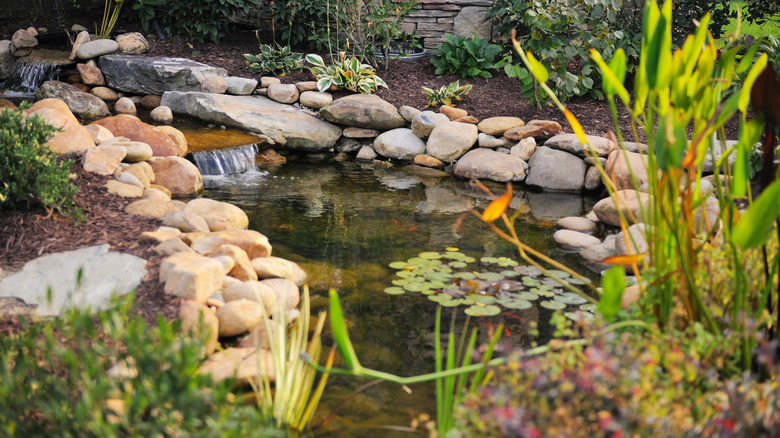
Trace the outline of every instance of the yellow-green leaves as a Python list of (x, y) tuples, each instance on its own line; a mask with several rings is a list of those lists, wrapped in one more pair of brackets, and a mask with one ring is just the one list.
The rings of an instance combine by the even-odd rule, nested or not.
[(746, 112), (750, 99), (750, 92), (753, 85), (760, 73), (766, 68), (767, 62), (767, 54), (763, 53), (755, 63), (744, 81), (739, 100), (738, 107), (741, 112)]
[(602, 294), (598, 302), (597, 310), (603, 317), (605, 321), (611, 321), (621, 309), (621, 302), (623, 293), (625, 289), (625, 269), (620, 266), (616, 266), (609, 269), (602, 278)]
[(670, 111), (660, 120), (655, 140), (655, 144), (654, 148), (658, 165), (661, 170), (667, 171), (671, 168), (680, 168), (687, 148), (687, 135), (684, 124), (680, 116), (673, 111)]
[(329, 303), (330, 307), (329, 314), (331, 325), (332, 336), (343, 359), (346, 366), (355, 373), (359, 373), (362, 369), (350, 340), (339, 299), (338, 294), (334, 289), (330, 289), (329, 294)]
[(733, 241), (736, 246), (743, 249), (757, 247), (764, 243), (772, 230), (774, 222), (780, 215), (780, 202), (776, 202), (780, 196), (780, 179), (772, 183), (746, 211), (739, 220), (733, 230)]
[(656, 2), (646, 2), (650, 11), (645, 16), (646, 23), (645, 34), (647, 39), (642, 50), (647, 53), (646, 64), (646, 71), (648, 83), (651, 90), (657, 90), (666, 87), (671, 79), (672, 67), (671, 26), (671, 1), (666, 1), (659, 13)]
[(628, 105), (630, 99), (628, 92), (623, 84), (626, 73), (626, 62), (625, 53), (621, 47), (615, 53), (608, 66), (596, 49), (591, 49), (591, 55), (593, 59), (599, 67), (602, 73), (602, 84), (605, 94), (611, 98), (613, 96), (617, 94), (624, 105)]
[(490, 203), (483, 213), (482, 217), (483, 221), (488, 222), (494, 221), (503, 215), (507, 208), (512, 198), (512, 187), (511, 183), (507, 183), (507, 191), (501, 196)]
[(544, 83), (549, 79), (549, 74), (545, 66), (540, 63), (534, 56), (531, 51), (526, 51), (526, 56), (528, 61), (529, 69), (539, 83)]
[(571, 126), (573, 131), (577, 135), (578, 139), (582, 145), (586, 145), (587, 141), (584, 130), (579, 122), (573, 114), (567, 109), (565, 109), (564, 114), (567, 120)]

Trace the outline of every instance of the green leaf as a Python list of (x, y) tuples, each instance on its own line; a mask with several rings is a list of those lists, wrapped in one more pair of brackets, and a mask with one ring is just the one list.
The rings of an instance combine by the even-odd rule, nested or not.
[(762, 193), (754, 203), (750, 205), (743, 215), (740, 218), (733, 230), (733, 241), (735, 245), (742, 249), (753, 248), (761, 245), (765, 243), (773, 227), (774, 222), (780, 215), (780, 184), (780, 180), (776, 180), (766, 189)]
[(766, 67), (768, 58), (766, 53), (763, 53), (755, 63), (744, 81), (742, 89), (740, 93), (739, 104), (738, 103), (739, 110), (743, 113), (747, 111), (747, 107), (750, 101), (750, 92), (755, 81), (760, 74)]
[(529, 50), (526, 54), (530, 70), (532, 74), (540, 84), (542, 83), (546, 83), (549, 77), (549, 74), (545, 66), (540, 63)]
[(602, 294), (596, 309), (603, 317), (605, 321), (611, 321), (617, 314), (621, 307), (621, 301), (623, 293), (625, 289), (625, 269), (621, 266), (614, 266), (605, 273), (602, 279)]
[(360, 372), (362, 369), (349, 337), (338, 295), (335, 289), (329, 289), (329, 315), (333, 339), (347, 367), (355, 372)]

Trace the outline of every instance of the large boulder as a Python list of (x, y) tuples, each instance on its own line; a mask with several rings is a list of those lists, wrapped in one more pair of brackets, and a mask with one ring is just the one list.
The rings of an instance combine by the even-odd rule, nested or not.
[(427, 154), (436, 158), (444, 162), (452, 162), (458, 159), (472, 147), (476, 142), (478, 138), (478, 129), (476, 125), (456, 122), (452, 121), (448, 121), (435, 126), (428, 139), (427, 148)]
[(194, 92), (188, 93), (170, 91), (163, 94), (161, 104), (170, 107), (175, 114), (183, 114), (206, 122), (224, 125), (265, 135), (278, 145), (293, 149), (311, 152), (328, 150), (334, 146), (342, 132), (341, 128), (309, 115), (289, 105), (280, 104), (262, 96), (235, 96)]
[(375, 95), (368, 95), (358, 94), (343, 97), (320, 109), (320, 114), (325, 120), (342, 125), (381, 130), (388, 130), (405, 126), (407, 122), (399, 113), (396, 107)]
[(207, 254), (226, 244), (234, 245), (244, 250), (247, 254), (250, 260), (259, 257), (267, 257), (271, 255), (272, 248), (266, 236), (254, 230), (249, 230), (229, 229), (229, 230), (207, 233), (189, 233), (184, 236), (185, 242), (190, 244), (193, 249), (201, 254)]
[[(647, 155), (617, 149), (611, 152), (604, 167), (606, 172), (614, 182), (618, 190), (629, 189), (634, 189), (640, 187), (649, 180), (647, 171), (648, 163)], [(632, 173), (636, 181), (636, 187), (634, 184), (631, 177)]]
[[(544, 145), (554, 149), (560, 150), (581, 156), (590, 156), (590, 149), (582, 144), (576, 134), (559, 134), (547, 140)], [(617, 148), (617, 144), (603, 137), (586, 135), (586, 140), (598, 157), (607, 157), (611, 152)]]
[(478, 148), (468, 152), (460, 158), (453, 167), (453, 173), (457, 176), (463, 178), (470, 178), (487, 179), (500, 182), (513, 181), (522, 181), (526, 176), (525, 164), (520, 158), (485, 148)]
[(176, 144), (167, 134), (156, 127), (152, 126), (132, 117), (115, 116), (113, 117), (107, 117), (92, 123), (104, 127), (117, 137), (124, 137), (130, 140), (148, 144), (152, 148), (154, 157), (160, 157), (177, 156), (178, 149)]
[(46, 81), (39, 89), (34, 99), (39, 100), (47, 98), (55, 98), (63, 100), (77, 118), (84, 121), (88, 121), (98, 119), (109, 116), (110, 112), (105, 102), (96, 96), (82, 91), (74, 86), (58, 81)]
[(0, 43), (0, 80), (4, 80), (11, 76), (15, 59), (12, 55), (12, 43), (8, 40), (2, 40)]
[(78, 123), (72, 115), (69, 117), (61, 112), (51, 108), (41, 108), (27, 114), (31, 115), (37, 115), (51, 125), (62, 130), (57, 132), (48, 140), (47, 145), (54, 152), (63, 154), (65, 153), (82, 152), (95, 147), (95, 143), (90, 133), (82, 126)]
[(581, 191), (584, 186), (584, 180), (587, 166), (583, 160), (572, 154), (544, 146), (536, 149), (528, 163), (530, 168), (526, 184), (547, 190), (574, 191)]
[(631, 224), (638, 222), (642, 222), (642, 210), (647, 211), (648, 205), (649, 195), (632, 190), (621, 190), (614, 193), (615, 200), (609, 197), (601, 200), (594, 205), (593, 211), (601, 222), (615, 226), (620, 226), (620, 213), (615, 203), (620, 206), (620, 210), (627, 221)]
[(118, 45), (118, 51), (123, 54), (132, 55), (139, 55), (148, 52), (150, 46), (147, 40), (141, 33), (135, 32), (131, 32), (116, 36), (116, 41)]
[(202, 303), (213, 294), (221, 290), (225, 272), (222, 264), (215, 259), (206, 257), (193, 258), (185, 262), (176, 264), (168, 274), (165, 283), (164, 289), (166, 293)]
[(127, 55), (109, 55), (101, 57), (99, 63), (109, 87), (126, 92), (144, 95), (148, 94), (161, 95), (166, 91), (200, 91), (204, 80), (208, 77), (217, 76), (226, 76), (226, 71), (220, 68), (216, 68), (190, 60), (181, 58), (150, 57)]
[(424, 152), (426, 147), (425, 142), (418, 137), (410, 128), (397, 128), (385, 132), (379, 135), (374, 141), (374, 149), (378, 154), (389, 158), (401, 160), (413, 160), (415, 156)]
[(200, 198), (189, 201), (186, 205), (186, 210), (191, 211), (204, 217), (215, 216), (221, 218), (227, 222), (231, 228), (240, 229), (247, 229), (249, 222), (248, 218), (245, 212), (235, 205), (206, 198)]
[(11, 42), (16, 49), (32, 48), (38, 45), (37, 37), (28, 31), (23, 29), (19, 29), (13, 34)]
[(155, 183), (168, 189), (173, 196), (185, 196), (194, 194), (200, 191), (203, 187), (203, 181), (200, 173), (196, 166), (189, 161), (183, 158), (175, 156), (167, 157), (154, 157), (147, 161), (152, 167), (155, 177)]
[(82, 44), (79, 47), (76, 51), (76, 56), (80, 59), (84, 60), (94, 58), (118, 51), (119, 46), (116, 41), (109, 39), (99, 39), (97, 40), (89, 41)]

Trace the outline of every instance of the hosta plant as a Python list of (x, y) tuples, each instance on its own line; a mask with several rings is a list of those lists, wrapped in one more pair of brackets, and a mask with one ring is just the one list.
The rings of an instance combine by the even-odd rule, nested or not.
[(458, 80), (448, 85), (443, 86), (437, 90), (425, 87), (422, 87), (423, 92), (428, 100), (428, 106), (437, 107), (443, 105), (455, 105), (453, 104), (460, 101), (472, 90), (472, 85), (468, 85), (460, 86)]
[(477, 77), (488, 78), (493, 77), (489, 70), (494, 69), (495, 59), (502, 50), (501, 46), (491, 44), (486, 40), (478, 37), (473, 33), (471, 37), (455, 36), (451, 34), (444, 34), (445, 41), (438, 46), (430, 62), (436, 67), (435, 74), (455, 74), (463, 78), (473, 78)]
[(249, 70), (257, 74), (270, 74), (276, 76), (284, 76), (290, 73), (302, 70), (305, 67), (302, 53), (293, 52), (289, 46), (270, 45), (260, 44), (260, 53), (256, 55), (246, 54), (242, 55), (246, 58)]
[(306, 61), (313, 65), (311, 71), (317, 81), (317, 86), (320, 91), (325, 91), (333, 87), (337, 89), (344, 89), (365, 94), (369, 94), (381, 86), (387, 88), (387, 84), (380, 77), (376, 75), (374, 68), (367, 64), (363, 64), (356, 58), (346, 59), (345, 52), (339, 52), (339, 60), (330, 65), (326, 65), (322, 58), (318, 55), (314, 54), (310, 54), (306, 56)]

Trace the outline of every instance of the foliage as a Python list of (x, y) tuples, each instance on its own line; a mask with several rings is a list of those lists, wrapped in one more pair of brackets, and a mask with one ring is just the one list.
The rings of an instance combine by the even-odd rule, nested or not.
[(109, 310), (100, 312), (94, 317), (85, 312), (69, 311), (65, 317), (26, 325), (19, 334), (0, 337), (0, 392), (3, 402), (0, 406), (0, 429), (3, 435), (18, 436), (50, 436), (54, 430), (58, 436), (104, 437), (111, 436), (168, 436), (179, 435), (211, 436), (223, 434), (228, 430), (264, 429), (253, 409), (235, 404), (226, 384), (212, 384), (209, 377), (197, 374), (203, 342), (177, 335), (177, 326), (161, 319), (150, 329), (144, 320), (130, 314), (132, 294)]
[(774, 21), (776, 22), (780, 20), (780, 3), (774, 0), (745, 0), (742, 10), (746, 21), (760, 25)]
[[(592, 341), (588, 346), (552, 341), (556, 345), (540, 356), (523, 356), (522, 350), (513, 353), (505, 365), (496, 368), (494, 378), (483, 390), (467, 395), (464, 401), (455, 411), (455, 436), (565, 436), (569, 437), (618, 436), (709, 436), (771, 436), (780, 406), (780, 394), (774, 380), (760, 381), (748, 374), (723, 381), (719, 380), (723, 359), (737, 343), (734, 334), (729, 338), (714, 337), (699, 325), (682, 332), (674, 332), (657, 337), (633, 333), (594, 335), (587, 326), (579, 326)], [(767, 369), (774, 375), (779, 370), (775, 361), (769, 360)]]
[(486, 40), (478, 37), (474, 34), (470, 37), (445, 34), (445, 41), (439, 45), (431, 59), (431, 63), (436, 67), (435, 74), (456, 74), (462, 78), (473, 78), (477, 77), (488, 78), (493, 77), (489, 70), (494, 68), (496, 56), (501, 52), (502, 48), (496, 44), (491, 44)]
[[(116, 23), (120, 12), (124, 4), (124, 0), (105, 0), (103, 16), (100, 29), (97, 36), (98, 39), (103, 39), (108, 38)], [(116, 3), (112, 6), (110, 3)]]
[(254, 73), (262, 75), (267, 74), (275, 76), (284, 76), (290, 73), (302, 70), (305, 67), (302, 53), (292, 52), (289, 46), (275, 46), (260, 44), (260, 51), (259, 55), (243, 54), (247, 61), (248, 69)]
[(681, 46), (688, 35), (696, 31), (696, 21), (706, 14), (710, 14), (710, 24), (709, 29), (715, 39), (719, 38), (722, 34), (723, 29), (736, 14), (730, 9), (729, 2), (725, 2), (721, 0), (680, 0), (674, 2), (672, 14), (672, 34), (673, 42)]
[(454, 106), (456, 102), (460, 101), (473, 89), (471, 84), (460, 86), (458, 80), (448, 85), (443, 86), (436, 90), (425, 87), (421, 88), (428, 101), (427, 107), (430, 106), (437, 107), (443, 105), (447, 105)]
[(328, 0), (274, 0), (266, 3), (271, 20), (272, 39), (276, 42), (278, 32), (281, 41), (286, 41), (288, 46), (296, 47), (302, 45), (319, 50), (327, 49), (328, 43), (327, 28), (321, 24), (327, 20)]
[(28, 107), (23, 105), (19, 110), (3, 108), (0, 114), (0, 206), (30, 208), (34, 205), (41, 205), (50, 211), (54, 210), (78, 218), (81, 214), (80, 210), (76, 209), (73, 198), (78, 188), (71, 184), (69, 171), (72, 161), (59, 159), (56, 153), (52, 152), (45, 143), (53, 137), (55, 129), (40, 117), (36, 115), (29, 117), (22, 112)]
[(367, 64), (363, 64), (356, 58), (346, 59), (345, 52), (339, 52), (339, 60), (330, 65), (326, 65), (321, 57), (315, 54), (310, 54), (306, 56), (306, 61), (313, 65), (311, 71), (317, 81), (317, 86), (320, 91), (325, 91), (333, 87), (340, 89), (344, 89), (365, 94), (369, 94), (381, 86), (387, 88), (386, 82), (377, 76), (373, 67)]
[[(507, 39), (512, 31), (516, 31), (517, 37), (523, 46), (540, 56), (550, 74), (550, 87), (561, 100), (565, 101), (572, 97), (587, 95), (599, 99), (604, 98), (598, 83), (598, 74), (589, 58), (589, 51), (594, 48), (609, 56), (622, 46), (629, 56), (629, 63), (634, 65), (635, 43), (641, 36), (634, 27), (629, 26), (634, 19), (632, 13), (624, 10), (620, 0), (497, 0), (485, 16), (491, 20), (497, 33)], [(540, 96), (526, 68), (510, 55), (506, 55), (496, 66), (502, 68), (508, 76), (520, 79), (523, 95), (535, 102), (546, 101), (547, 96)]]
[(260, 0), (179, 0), (175, 1), (161, 0), (135, 0), (132, 7), (141, 21), (144, 31), (148, 31), (151, 21), (157, 18), (166, 34), (186, 35), (195, 42), (202, 42), (209, 40), (217, 45), (224, 35), (231, 17), (242, 14), (247, 15), (251, 10), (259, 5)]

